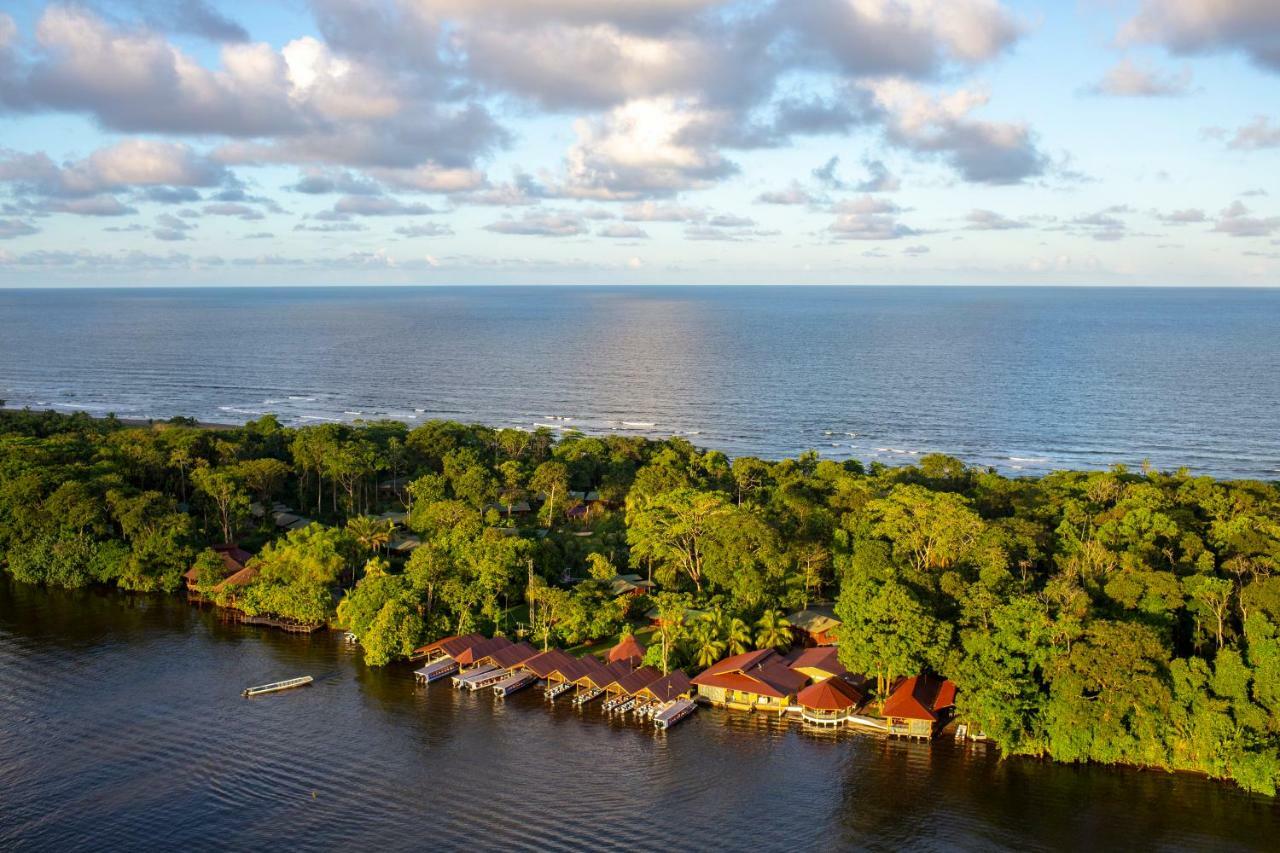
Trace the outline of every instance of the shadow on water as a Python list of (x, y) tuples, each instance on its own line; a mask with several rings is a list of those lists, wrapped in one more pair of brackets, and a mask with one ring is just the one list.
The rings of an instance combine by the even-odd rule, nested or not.
[[(338, 848), (611, 850), (721, 849), (1274, 849), (1277, 804), (1201, 778), (1109, 768), (1064, 766), (1026, 759), (1003, 760), (985, 746), (888, 740), (874, 734), (815, 732), (763, 715), (742, 715), (707, 708), (666, 734), (562, 700), (550, 706), (535, 688), (500, 701), (488, 693), (416, 687), (408, 664), (372, 669), (336, 634), (294, 635), (220, 621), (215, 613), (172, 598), (89, 591), (48, 591), (0, 581), (0, 849)], [(238, 695), (245, 686), (300, 674), (315, 676), (312, 686), (248, 700)]]

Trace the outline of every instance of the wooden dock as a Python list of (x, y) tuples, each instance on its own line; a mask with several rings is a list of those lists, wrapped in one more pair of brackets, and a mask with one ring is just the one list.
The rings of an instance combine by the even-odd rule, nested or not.
[(290, 689), (313, 683), (313, 676), (307, 675), (244, 689), (241, 695), (245, 697), (252, 697)]

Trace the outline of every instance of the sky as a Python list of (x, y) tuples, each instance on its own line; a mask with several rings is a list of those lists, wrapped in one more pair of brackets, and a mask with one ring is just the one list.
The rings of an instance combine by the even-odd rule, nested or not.
[(286, 0), (274, 3), (156, 0), (44, 3), (9, 0), (0, 12), (0, 286), (334, 284), (1032, 284), (1260, 286), (1280, 284), (1280, 2), (1273, 0)]

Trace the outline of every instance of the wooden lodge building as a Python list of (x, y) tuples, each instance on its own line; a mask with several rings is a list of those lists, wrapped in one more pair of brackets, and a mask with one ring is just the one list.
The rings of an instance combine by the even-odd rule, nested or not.
[(837, 642), (836, 629), (842, 624), (835, 616), (833, 607), (829, 605), (815, 605), (810, 608), (789, 614), (786, 618), (791, 628), (791, 632), (796, 643), (803, 647), (826, 646), (835, 646)]
[(889, 734), (930, 739), (950, 718), (954, 710), (956, 687), (951, 681), (930, 675), (919, 675), (900, 680), (895, 686), (883, 707), (882, 712)]
[(809, 680), (808, 676), (789, 667), (782, 656), (772, 649), (764, 649), (733, 656), (715, 664), (691, 680), (700, 697), (712, 704), (745, 710), (761, 710), (781, 713), (794, 703), (797, 694)]

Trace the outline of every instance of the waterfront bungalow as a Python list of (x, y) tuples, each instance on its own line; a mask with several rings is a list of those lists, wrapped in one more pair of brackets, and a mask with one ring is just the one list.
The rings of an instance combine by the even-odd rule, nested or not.
[(416, 649), (411, 656), (412, 659), (425, 660), (425, 665), (414, 672), (419, 683), (428, 684), (458, 672), (461, 668), (458, 657), (469, 654), (473, 648), (487, 641), (481, 634), (474, 633), (468, 635), (446, 637)]
[(482, 634), (472, 633), (462, 636), (452, 635), (437, 640), (414, 650), (410, 659), (424, 659), (429, 662), (445, 657), (452, 657), (452, 653), (461, 651), (471, 644), (477, 643), (485, 639)]
[(829, 605), (815, 605), (807, 609), (790, 614), (786, 618), (790, 624), (792, 633), (796, 643), (806, 647), (823, 646), (833, 646), (837, 644), (836, 629), (842, 624), (835, 616), (833, 607)]
[(891, 734), (930, 739), (946, 723), (954, 709), (956, 686), (948, 680), (933, 675), (920, 675), (900, 680), (893, 689), (882, 710), (882, 715), (886, 721), (887, 731)]
[(801, 716), (805, 722), (822, 726), (836, 726), (846, 723), (864, 699), (863, 693), (843, 678), (839, 677), (830, 677), (809, 686), (800, 691), (796, 699), (797, 703), (801, 708)]
[(512, 644), (508, 639), (499, 636), (482, 640), (469, 646), (453, 656), (462, 668), (466, 668), (492, 664), (491, 657), (497, 651), (511, 646)]
[(633, 671), (631, 664), (625, 660), (612, 662), (600, 668), (585, 663), (588, 659), (584, 658), (584, 673), (575, 682), (574, 704), (580, 705), (588, 703), (603, 694), (608, 687), (618, 682)]
[[(677, 669), (636, 691), (635, 695), (641, 715), (656, 717), (675, 703), (689, 700), (694, 689), (687, 675), (681, 670)], [(678, 720), (668, 720), (672, 723)]]
[[(210, 550), (214, 551), (221, 557), (223, 564), (220, 581), (225, 579), (243, 570), (253, 555), (242, 549), (235, 543), (229, 543), (211, 546)], [(195, 591), (199, 585), (198, 570), (194, 566), (183, 575), (188, 591)]]
[(733, 656), (717, 663), (691, 680), (697, 688), (699, 697), (715, 705), (746, 710), (761, 710), (781, 713), (794, 702), (797, 693), (809, 680), (808, 676), (787, 666), (784, 659), (772, 649), (764, 649)]
[(523, 640), (497, 649), (487, 659), (507, 670), (511, 670), (540, 653), (535, 648)]
[(621, 661), (629, 662), (632, 668), (638, 667), (643, 660), (646, 650), (632, 634), (628, 634), (608, 652), (607, 659), (610, 663)]
[(641, 690), (663, 677), (657, 669), (649, 666), (642, 666), (607, 687), (606, 692), (605, 710), (625, 710), (633, 705), (638, 701)]
[(571, 656), (559, 649), (550, 649), (524, 661), (512, 668), (519, 670), (526, 670), (533, 673), (539, 679), (546, 679), (552, 671), (565, 666), (571, 666), (574, 660)]
[(581, 658), (573, 658), (566, 655), (566, 661), (552, 668), (546, 676), (546, 684), (544, 691), (547, 699), (553, 700), (572, 688), (577, 680), (591, 673), (606, 669), (605, 665), (592, 655)]
[(691, 681), (683, 670), (677, 669), (637, 690), (636, 694), (642, 698), (661, 703), (669, 702), (681, 697), (686, 697), (692, 695), (693, 687)]

